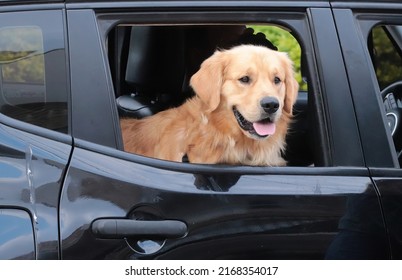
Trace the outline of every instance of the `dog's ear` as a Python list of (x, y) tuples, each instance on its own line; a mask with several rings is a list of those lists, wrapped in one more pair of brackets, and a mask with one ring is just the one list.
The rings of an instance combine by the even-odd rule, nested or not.
[(299, 88), (299, 84), (295, 78), (292, 61), (290, 59), (287, 54), (285, 54), (286, 74), (285, 86), (286, 88), (285, 98), (284, 105), (284, 109), (287, 113), (292, 114), (293, 109), (293, 105), (296, 103)]
[(224, 52), (220, 51), (216, 51), (213, 55), (204, 61), (201, 65), (200, 69), (191, 77), (190, 84), (193, 89), (198, 97), (208, 106), (208, 111), (212, 112), (219, 106), (220, 100), (221, 89), (223, 81), (224, 59)]

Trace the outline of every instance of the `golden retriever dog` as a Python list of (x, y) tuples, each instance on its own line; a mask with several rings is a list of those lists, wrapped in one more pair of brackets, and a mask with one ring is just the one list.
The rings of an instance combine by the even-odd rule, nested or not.
[(262, 46), (243, 45), (227, 50), (217, 51), (210, 57), (203, 62), (199, 70), (191, 77), (190, 84), (197, 95), (178, 107), (166, 110), (149, 117), (140, 120), (132, 119), (121, 119), (121, 127), (125, 151), (151, 157), (180, 162), (186, 154), (190, 163), (247, 165), (260, 166), (282, 166), (286, 164), (281, 155), (285, 148), (285, 138), (292, 114), (292, 108), (297, 97), (298, 89), (298, 84), (294, 77), (293, 66), (291, 61), (285, 53), (277, 52)]

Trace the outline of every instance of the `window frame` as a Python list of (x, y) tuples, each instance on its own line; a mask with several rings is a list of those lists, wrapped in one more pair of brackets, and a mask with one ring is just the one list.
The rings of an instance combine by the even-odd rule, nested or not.
[[(312, 106), (320, 107), (314, 111), (320, 116), (314, 116), (317, 120), (318, 136), (320, 140), (319, 146), (323, 148), (321, 152), (325, 154), (322, 158), (320, 166), (333, 166), (338, 164), (331, 163), (332, 158), (330, 146), (328, 138), (327, 125), (325, 125), (325, 111), (322, 107), (322, 97), (320, 93), (319, 81), (319, 77), (311, 74), (316, 72), (316, 64), (312, 56), (313, 52), (312, 40), (310, 35), (306, 10), (299, 10), (291, 12), (265, 11), (255, 12), (251, 15), (246, 12), (239, 12), (235, 10), (231, 10), (223, 12), (199, 11), (180, 11), (182, 12), (169, 11), (152, 13), (133, 10), (122, 12), (98, 11), (96, 14), (104, 55), (109, 66), (106, 42), (108, 33), (115, 25), (126, 23), (144, 25), (150, 24), (167, 25), (181, 24), (185, 25), (190, 24), (248, 24), (261, 25), (268, 24), (277, 25), (283, 28), (289, 29), (295, 32), (295, 37), (298, 41), (302, 50), (302, 54), (306, 53), (306, 59), (308, 67), (307, 71), (310, 75), (309, 90), (316, 100)], [(118, 131), (119, 144), (115, 147), (122, 151), (121, 131)], [(115, 98), (114, 90), (110, 93), (111, 98)], [(108, 75), (111, 78), (110, 68)], [(114, 119), (118, 122), (118, 117)], [(304, 48), (308, 51), (303, 52)]]
[[(372, 13), (356, 12), (355, 16), (359, 21), (360, 26), (363, 37), (368, 40), (369, 35), (375, 27), (380, 26), (397, 25), (402, 26), (402, 20), (399, 14), (392, 12), (387, 12), (383, 11), (378, 13)], [(392, 156), (394, 163), (391, 168), (399, 169), (402, 167), (398, 161), (398, 157), (397, 152), (394, 146), (394, 142), (392, 138), (391, 132), (387, 129), (386, 133), (390, 143)], [(375, 90), (377, 91), (379, 96), (382, 89), (380, 87), (380, 83), (375, 72), (375, 69), (370, 56), (368, 57), (370, 66), (369, 68), (372, 73), (373, 81)], [(379, 105), (382, 115), (385, 127), (388, 128), (385, 109), (383, 102), (380, 98)], [(400, 44), (394, 41), (394, 38), (389, 38), (393, 34), (389, 34), (389, 30), (386, 31), (388, 37), (393, 45), (397, 44), (399, 48)], [(374, 166), (381, 168), (388, 168), (391, 166)], [(398, 54), (402, 58), (401, 48)]]
[[(381, 99), (379, 86), (368, 48), (368, 37), (372, 28), (377, 25), (386, 22), (390, 24), (398, 22), (401, 22), (400, 17), (395, 14), (382, 11), (376, 12), (359, 9), (338, 8), (340, 9), (334, 9), (334, 14), (339, 33), (341, 44), (355, 108), (366, 166), (370, 168), (399, 168), (398, 160), (390, 131), (389, 131), (384, 107)], [(376, 134), (371, 132), (376, 130)], [(363, 83), (360, 81), (367, 81)]]

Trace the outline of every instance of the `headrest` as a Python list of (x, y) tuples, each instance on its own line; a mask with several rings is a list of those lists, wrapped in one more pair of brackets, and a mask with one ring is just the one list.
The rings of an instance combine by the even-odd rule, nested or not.
[(126, 73), (125, 79), (128, 84), (135, 87), (140, 92), (151, 92), (154, 94), (162, 94), (181, 90), (185, 68), (185, 57), (184, 35), (183, 31), (175, 27), (163, 26), (132, 26)]

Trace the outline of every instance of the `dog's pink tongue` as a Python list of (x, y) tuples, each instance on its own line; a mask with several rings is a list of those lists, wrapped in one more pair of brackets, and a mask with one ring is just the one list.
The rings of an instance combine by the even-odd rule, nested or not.
[(277, 126), (273, 123), (269, 122), (262, 123), (264, 122), (255, 122), (254, 124), (253, 122), (253, 127), (257, 133), (261, 136), (271, 135), (275, 133), (276, 127)]

